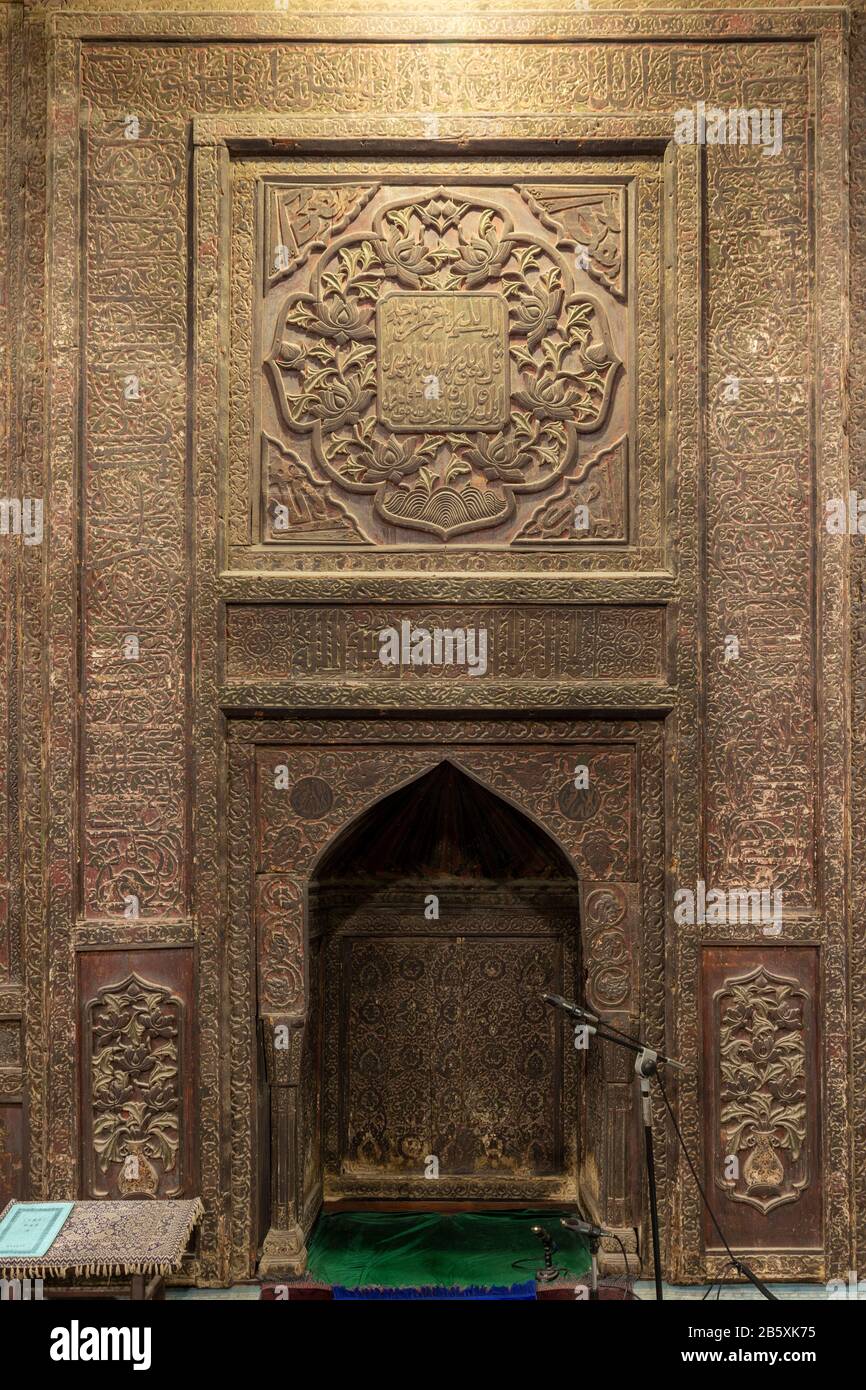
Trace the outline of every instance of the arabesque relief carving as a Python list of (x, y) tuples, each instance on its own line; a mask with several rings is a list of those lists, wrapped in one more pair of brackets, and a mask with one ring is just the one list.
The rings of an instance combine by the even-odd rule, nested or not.
[(529, 187), (521, 186), (521, 194), (545, 226), (557, 234), (557, 245), (560, 250), (578, 254), (585, 263), (590, 275), (619, 299), (625, 299), (627, 279), (626, 197), (624, 188), (587, 190)]
[(267, 193), (265, 241), (266, 253), (264, 260), (265, 289), (290, 276), (316, 250), (324, 250), (328, 239), (342, 231), (376, 191), (376, 185), (330, 185), (297, 185), (284, 189), (272, 186)]
[[(87, 1008), (90, 1058), (89, 1098), (93, 1113), (91, 1170), (94, 1175), (94, 1195), (132, 1197), (172, 1196), (182, 1189), (182, 1180), (177, 1172), (182, 1124), (180, 1077), (182, 1001), (166, 989), (132, 974), (127, 980), (101, 990)], [(161, 1175), (169, 1174), (177, 1180), (160, 1194)]]
[[(543, 602), (579, 562), (598, 584), (674, 605), (671, 721), (653, 728), (655, 761), (675, 770), (665, 796), (657, 779), (654, 863), (663, 864), (662, 805), (676, 862), (693, 878), (701, 842), (714, 880), (780, 882), (798, 915), (784, 924), (793, 939), (813, 942), (822, 964), (809, 996), (835, 1039), (849, 1037), (847, 961), (862, 961), (862, 931), (846, 936), (845, 553), (815, 527), (815, 500), (846, 485), (840, 358), (846, 351), (846, 16), (756, 5), (732, 17), (721, 10), (467, 14), (348, 13), (88, 11), (75, 2), (2, 17), (13, 26), (12, 117), (20, 126), (26, 219), (12, 208), (9, 319), (19, 325), (21, 383), (13, 424), (25, 474), (55, 516), (50, 553), (21, 553), (20, 694), (8, 726), (21, 740), (20, 783), (10, 778), (10, 866), (20, 861), (23, 884), (11, 886), (4, 962), (25, 996), (26, 1190), (35, 1197), (75, 1195), (91, 1145), (77, 1158), (76, 945), (195, 940), (199, 975), (185, 1005), (196, 1021), (200, 1147), (194, 1181), (208, 1208), (194, 1278), (217, 1285), (249, 1274), (256, 1256), (256, 1050), (251, 1043), (249, 842), (233, 824), (235, 877), (223, 891), (225, 771), (218, 739), (222, 584), (242, 601), (279, 600), (240, 589), (257, 569), (332, 570), (343, 604), (367, 604), (366, 570), (412, 573), (431, 582), (417, 602), (460, 602), (494, 574), (522, 580), (530, 546)], [(470, 473), (445, 478), (446, 441), (429, 491), (513, 493), (515, 515), (451, 537), (376, 515), (373, 498), (329, 477), (312, 455), (312, 436), (277, 417), (253, 422), (251, 401), (274, 338), (257, 342), (245, 284), (273, 305), (307, 289), (316, 264), (359, 224), (369, 234), (376, 203), (419, 193), (404, 166), (405, 189), (388, 195), (366, 139), (436, 142), (420, 113), (435, 113), (441, 181), (450, 191), (479, 177), (471, 142), (489, 141), (484, 196), (501, 205), (506, 191), (606, 317), (619, 367), (604, 420), (557, 479), (526, 495), (467, 459), (499, 432), (472, 429), (462, 452)], [(862, 1139), (852, 1147), (847, 1049), (822, 1048), (820, 1097), (826, 1119), (802, 1197), (765, 1213), (743, 1200), (726, 1203), (752, 1224), (737, 1235), (768, 1277), (823, 1279), (850, 1257), (851, 1172), (865, 1171)], [(643, 140), (663, 149), (677, 108), (700, 100), (785, 106), (785, 145), (775, 159), (747, 149), (676, 150), (655, 176)], [(699, 1051), (697, 941), (681, 934), (653, 951), (651, 1023), (662, 1037), (666, 990), (677, 1043), (691, 1064)], [(269, 233), (258, 223), (255, 175), (228, 229), (226, 168), (240, 163), (218, 132), (238, 117), (285, 186)], [(677, 1190), (666, 1270), (695, 1281), (722, 1267), (702, 1243), (700, 1202), (686, 1184)], [(619, 148), (630, 185), (623, 217), (614, 197), (569, 201), (587, 141)], [(582, 151), (567, 171), (491, 167), (527, 135), (560, 159), (564, 130)], [(611, 1001), (624, 987), (614, 904), (595, 903), (600, 944), (615, 968), (596, 983)], [(330, 818), (314, 767), (297, 776), (298, 835)], [(694, 1068), (680, 1082), (681, 1124), (695, 1153), (703, 1125)], [(817, 1188), (814, 1220), (777, 1241), (762, 1234), (781, 1212), (801, 1213)], [(734, 629), (747, 639), (738, 667), (719, 665), (720, 638)], [(429, 460), (384, 486), (384, 497), (421, 488)], [(661, 870), (651, 879), (656, 906), (642, 930), (664, 940)], [(304, 706), (323, 747), (329, 736), (325, 693)], [(554, 791), (563, 828), (575, 812), (565, 765)], [(586, 545), (568, 522), (597, 487)], [(141, 661), (126, 666), (116, 654), (131, 628), (140, 637)], [(435, 590), (444, 555), (461, 548), (450, 591)], [(602, 1180), (625, 1171), (625, 1150), (615, 1137)], [(584, 834), (605, 890), (607, 847)], [(226, 349), (231, 360), (230, 407), (220, 396)], [(141, 920), (122, 915), (130, 892), (140, 897)], [(700, 748), (693, 721), (701, 698), (707, 721)], [(501, 283), (442, 292), (504, 294)], [(141, 120), (138, 140), (124, 134), (125, 112)], [(128, 372), (140, 377), (138, 399), (123, 395)], [(509, 363), (509, 384), (537, 379)], [(384, 437), (372, 399), (362, 413)], [(422, 433), (393, 432), (405, 451)], [(627, 310), (640, 326), (632, 357)], [(735, 376), (743, 408), (724, 396)], [(429, 292), (395, 282), (385, 293)], [(223, 519), (232, 544), (217, 553)], [(300, 168), (312, 147), (319, 167)]]
[[(334, 238), (312, 268), (307, 289), (293, 291), (280, 306), (266, 365), (286, 438), (279, 443), (300, 453), (308, 437), (308, 466), (372, 540), (419, 531), (442, 542), (488, 530), (500, 541), (513, 535), (520, 500), (548, 492), (559, 480), (581, 481), (577, 467), (581, 437), (598, 434), (607, 421), (622, 362), (615, 346), (609, 307), (576, 279), (576, 265), (545, 238), (539, 226), (518, 228), (506, 205), (465, 190), (445, 187), (377, 204), (370, 228)], [(622, 228), (611, 211), (606, 236), (598, 224), (590, 264), (615, 272), (621, 258), (608, 239)], [(589, 529), (589, 519), (572, 518), (572, 540)], [(369, 496), (377, 527), (354, 505)], [(551, 527), (545, 539), (562, 538)], [(279, 529), (272, 514), (271, 539)], [(285, 540), (293, 539), (287, 518)]]
[[(732, 977), (715, 997), (718, 1024), (720, 1069), (719, 1092), (721, 1134), (719, 1164), (725, 1175), (716, 1179), (734, 1200), (753, 1205), (765, 1214), (784, 1202), (795, 1201), (809, 1180), (806, 1143), (807, 1108), (806, 1039), (804, 1009), (808, 1003), (805, 990), (761, 967), (746, 976)], [(727, 1175), (735, 1159), (735, 1175)]]

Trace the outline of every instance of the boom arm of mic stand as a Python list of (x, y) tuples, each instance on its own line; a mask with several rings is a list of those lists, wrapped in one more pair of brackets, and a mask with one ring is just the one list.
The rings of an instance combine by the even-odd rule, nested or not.
[[(590, 1031), (599, 1038), (637, 1053), (635, 1070), (639, 1077), (645, 1137), (646, 1161), (650, 1200), (656, 1291), (657, 1298), (662, 1299), (657, 1204), (655, 1181), (651, 1105), (649, 1079), (658, 1072), (658, 1061), (680, 1070), (686, 1069), (684, 1064), (652, 1049), (640, 1039), (634, 1039), (601, 1020), (596, 1020)], [(704, 1203), (731, 1257), (733, 1267), (754, 1285), (765, 1298), (774, 1301), (779, 1300), (754, 1273), (747, 1263), (733, 1255), (704, 1192), (663, 1088), (659, 1082), (676, 1134)], [(594, 1017), (576, 1006), (570, 1006), (558, 996), (542, 995), (546, 1002), (565, 1008), (574, 1016), (583, 1016), (588, 1020)]]

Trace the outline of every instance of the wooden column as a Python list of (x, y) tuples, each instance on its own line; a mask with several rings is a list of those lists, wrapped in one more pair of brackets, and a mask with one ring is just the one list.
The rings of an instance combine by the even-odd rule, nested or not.
[(270, 1226), (264, 1242), (259, 1267), (259, 1275), (301, 1275), (306, 1269), (307, 1252), (300, 1217), (299, 1162), (297, 1133), (298, 1093), (306, 1016), (282, 1017), (267, 1015), (260, 1020), (267, 1078), (270, 1092)]

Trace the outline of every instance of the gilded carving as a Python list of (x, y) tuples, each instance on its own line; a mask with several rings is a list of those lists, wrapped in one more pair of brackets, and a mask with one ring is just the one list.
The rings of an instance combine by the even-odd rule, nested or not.
[[(377, 306), (377, 352), (378, 362), (377, 407), (380, 424), (392, 431), (500, 430), (508, 420), (508, 395), (507, 306), (503, 297), (485, 293), (431, 292), (421, 294), (394, 293), (383, 296)], [(446, 469), (446, 483), (458, 476), (452, 467), (450, 477)]]
[(585, 257), (589, 274), (618, 298), (625, 299), (627, 282), (626, 197), (624, 188), (587, 190), (534, 188), (521, 186), (520, 191), (543, 225), (557, 234), (557, 247)]
[(611, 446), (589, 456), (551, 497), (542, 501), (514, 537), (515, 544), (526, 542), (550, 543), (574, 541), (575, 517), (580, 508), (584, 509), (586, 536), (596, 542), (605, 541), (624, 543), (628, 540), (628, 443), (625, 437)]
[(282, 279), (288, 278), (316, 251), (324, 250), (329, 236), (336, 235), (348, 226), (356, 214), (376, 191), (376, 185), (330, 185), (298, 185), (282, 189), (272, 186), (267, 190), (266, 222), (265, 289), (269, 288)]

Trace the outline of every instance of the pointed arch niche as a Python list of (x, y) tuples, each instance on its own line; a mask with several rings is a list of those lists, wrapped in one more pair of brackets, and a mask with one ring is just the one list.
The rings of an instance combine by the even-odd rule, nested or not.
[[(657, 725), (595, 724), (581, 742), (530, 744), (503, 743), (364, 742), (296, 747), (263, 746), (233, 759), (249, 769), (260, 1059), (258, 1112), (249, 1138), (257, 1158), (259, 1271), (295, 1273), (304, 1268), (306, 1239), (323, 1202), (582, 1203), (583, 1208), (638, 1240), (641, 1212), (631, 1078), (617, 1056), (576, 1052), (569, 1027), (540, 999), (544, 991), (580, 997), (619, 1026), (636, 1026), (642, 1007), (661, 1022), (663, 1010), (661, 737)], [(589, 767), (589, 788), (575, 788), (575, 768)]]
[(321, 1018), (321, 1148), (325, 1198), (525, 1200), (576, 1196), (577, 1060), (558, 1018), (540, 998), (545, 991), (569, 995), (580, 992), (579, 887), (574, 867), (552, 838), (526, 815), (447, 759), (368, 809), (330, 849), (318, 867), (310, 895), (310, 967), (319, 973), (313, 992)]

